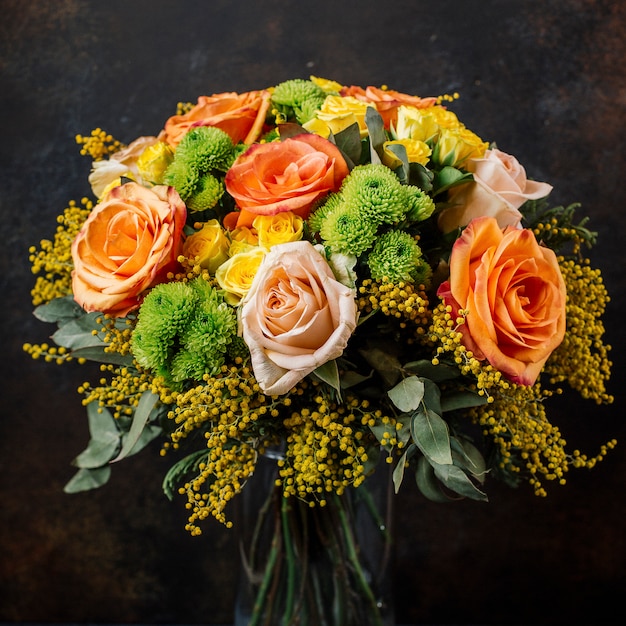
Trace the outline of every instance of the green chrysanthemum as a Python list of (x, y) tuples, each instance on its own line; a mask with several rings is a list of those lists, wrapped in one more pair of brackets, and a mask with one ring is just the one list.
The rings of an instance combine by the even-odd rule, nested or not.
[(223, 131), (215, 127), (197, 127), (188, 131), (179, 144), (175, 153), (174, 159), (165, 172), (163, 179), (165, 184), (173, 186), (177, 191), (182, 199), (192, 211), (202, 210), (214, 207), (225, 192), (219, 180), (219, 176), (229, 169), (235, 158), (235, 148), (229, 136)]
[(359, 212), (341, 204), (336, 210), (328, 213), (322, 222), (319, 232), (324, 243), (331, 251), (346, 254), (351, 254), (358, 256), (373, 245), (378, 225)]
[(294, 116), (297, 121), (302, 125), (313, 118), (316, 111), (320, 109), (326, 97), (326, 93), (317, 85), (310, 80), (300, 79), (292, 79), (279, 84), (275, 88), (272, 94), (272, 103), (276, 109), (288, 119)]
[(435, 209), (435, 204), (432, 198), (424, 192), (418, 187), (412, 185), (408, 185), (404, 187), (407, 198), (407, 204), (408, 208), (406, 216), (409, 220), (416, 222), (428, 219), (433, 213)]
[(149, 293), (140, 309), (137, 324), (131, 339), (131, 348), (138, 363), (146, 368), (155, 370), (170, 384), (175, 387), (188, 380), (201, 380), (204, 374), (217, 374), (223, 364), (230, 343), (236, 335), (237, 325), (235, 313), (223, 300), (219, 292), (201, 277), (189, 283), (172, 282), (157, 286)]
[(217, 205), (224, 193), (225, 189), (222, 181), (211, 174), (206, 174), (200, 178), (191, 195), (187, 198), (186, 203), (188, 209), (193, 212), (201, 211), (212, 208)]
[(426, 284), (430, 276), (430, 267), (422, 257), (422, 251), (413, 237), (404, 231), (389, 231), (380, 237), (369, 256), (367, 262), (374, 280), (382, 280), (385, 276), (390, 282), (404, 281), (422, 284)]
[(355, 167), (343, 182), (340, 192), (345, 202), (374, 222), (392, 224), (402, 220), (408, 208), (406, 190), (394, 173), (382, 164), (368, 164)]
[(198, 298), (197, 294), (189, 284), (180, 282), (159, 284), (153, 288), (145, 298), (140, 308), (137, 323), (131, 338), (131, 349), (136, 360), (142, 367), (162, 373), (162, 368), (167, 366), (177, 348), (177, 338), (185, 329), (194, 312)]
[(339, 193), (332, 193), (327, 196), (323, 204), (321, 205), (309, 216), (308, 223), (309, 228), (312, 233), (318, 233), (321, 229), (323, 223), (327, 216), (334, 212), (341, 210), (343, 200)]
[(215, 170), (225, 173), (231, 167), (234, 157), (234, 146), (229, 134), (216, 127), (201, 126), (190, 129), (179, 143), (175, 153), (175, 160), (182, 161), (192, 168), (202, 173)]

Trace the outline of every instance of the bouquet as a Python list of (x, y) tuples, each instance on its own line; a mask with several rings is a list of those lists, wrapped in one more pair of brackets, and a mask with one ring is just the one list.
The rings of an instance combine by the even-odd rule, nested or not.
[[(209, 517), (232, 526), (231, 500), (248, 490), (263, 461), (272, 463), (271, 477), (245, 565), (258, 590), (247, 618), (253, 623), (277, 614), (306, 623), (383, 623), (381, 600), (354, 527), (363, 503), (382, 532), (386, 526), (368, 495), (367, 482), (387, 468), (396, 494), (409, 474), (427, 499), (443, 502), (461, 497), (487, 501), (487, 476), (515, 485), (526, 481), (538, 496), (545, 496), (548, 483), (564, 483), (570, 468), (592, 468), (616, 443), (612, 439), (592, 455), (568, 449), (562, 431), (548, 419), (549, 397), (570, 390), (595, 403), (611, 403), (606, 387), (611, 367), (601, 319), (609, 298), (600, 273), (583, 255), (597, 241), (578, 205), (552, 206), (550, 184), (531, 179), (517, 159), (468, 129), (450, 109), (458, 94), (420, 98), (384, 88), (349, 86), (311, 76), (256, 91), (201, 96), (196, 103), (181, 103), (157, 134), (122, 144), (100, 129), (76, 140), (93, 162), (89, 179), (95, 198), (68, 203), (53, 238), (29, 249), (36, 280), (32, 293), (36, 318), (57, 325), (50, 344), (24, 345), (30, 355), (57, 363), (94, 361), (101, 364), (102, 379), (79, 386), (89, 421), (90, 442), (74, 461), (78, 469), (65, 490), (74, 493), (104, 485), (115, 463), (160, 438), (162, 455), (172, 461), (162, 483), (168, 497), (184, 496), (189, 514), (187, 530), (197, 536)], [(273, 540), (259, 542), (261, 527), (269, 520)]]

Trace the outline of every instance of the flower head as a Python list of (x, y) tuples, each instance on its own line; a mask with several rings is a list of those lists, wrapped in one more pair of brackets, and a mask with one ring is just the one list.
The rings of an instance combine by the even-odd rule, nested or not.
[(391, 230), (381, 236), (376, 243), (372, 251), (368, 256), (367, 261), (373, 279), (379, 281), (386, 277), (391, 282), (407, 281), (425, 285), (430, 274), (430, 268), (427, 263), (422, 257), (422, 251), (413, 237), (407, 233), (402, 231)]

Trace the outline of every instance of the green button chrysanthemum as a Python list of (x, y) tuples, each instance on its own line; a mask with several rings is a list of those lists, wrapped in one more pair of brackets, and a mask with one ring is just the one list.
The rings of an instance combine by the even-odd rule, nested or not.
[(342, 204), (335, 210), (329, 213), (323, 220), (319, 231), (325, 245), (333, 252), (352, 254), (358, 256), (372, 246), (376, 236), (377, 225), (358, 211)]
[(430, 268), (422, 257), (422, 251), (413, 237), (404, 231), (389, 231), (380, 237), (369, 256), (367, 262), (374, 280), (381, 280), (385, 277), (392, 282), (404, 281), (424, 284), (430, 274)]
[(204, 374), (216, 375), (224, 362), (229, 345), (236, 334), (237, 326), (235, 312), (223, 300), (219, 292), (202, 278), (197, 278), (189, 283), (172, 282), (158, 285), (146, 297), (140, 308), (137, 324), (131, 339), (131, 348), (137, 362), (146, 369), (153, 369), (175, 387), (188, 380), (200, 381)]
[(406, 187), (402, 185), (396, 175), (383, 164), (368, 164), (355, 167), (344, 181), (340, 192), (345, 203), (361, 213), (369, 219), (379, 224), (383, 223), (392, 224), (402, 220), (408, 208)]
[(418, 187), (408, 184), (405, 188), (407, 199), (407, 204), (408, 208), (406, 216), (409, 220), (416, 222), (422, 221), (428, 219), (433, 213), (436, 207), (432, 198)]
[(279, 84), (275, 88), (272, 94), (272, 105), (289, 119), (291, 112), (300, 124), (304, 124), (315, 116), (315, 112), (320, 109), (326, 97), (326, 93), (317, 85), (310, 80), (300, 79), (292, 79)]

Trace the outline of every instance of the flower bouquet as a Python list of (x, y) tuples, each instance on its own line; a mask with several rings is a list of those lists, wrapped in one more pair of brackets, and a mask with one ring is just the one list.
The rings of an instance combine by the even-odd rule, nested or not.
[[(517, 159), (476, 135), (449, 108), (458, 95), (419, 98), (385, 88), (348, 86), (313, 77), (289, 80), (261, 91), (201, 96), (195, 104), (182, 102), (157, 135), (140, 137), (125, 146), (100, 129), (76, 139), (94, 163), (89, 179), (96, 199), (68, 203), (53, 238), (29, 249), (36, 281), (32, 294), (37, 319), (58, 325), (50, 344), (24, 345), (32, 356), (59, 363), (94, 361), (101, 364), (102, 380), (79, 386), (89, 421), (90, 442), (74, 461), (78, 471), (65, 488), (71, 493), (98, 487), (108, 480), (113, 464), (161, 438), (161, 454), (171, 462), (162, 484), (167, 497), (186, 497), (189, 533), (197, 536), (209, 517), (230, 527), (237, 516), (230, 501), (250, 495), (261, 499), (237, 521), (250, 530), (242, 544), (244, 574), (253, 589), (239, 623), (382, 624), (393, 618), (382, 585), (389, 547), (387, 483), (397, 493), (409, 473), (425, 497), (440, 502), (463, 498), (487, 501), (487, 476), (515, 485), (526, 480), (540, 497), (549, 482), (564, 483), (570, 468), (593, 467), (616, 443), (612, 439), (592, 456), (568, 449), (559, 427), (548, 420), (549, 397), (567, 388), (596, 403), (611, 403), (606, 387), (611, 369), (601, 316), (609, 299), (600, 273), (582, 255), (597, 237), (575, 213), (579, 205), (551, 206), (549, 184), (530, 179)], [(264, 486), (254, 485), (262, 472), (268, 475)]]

